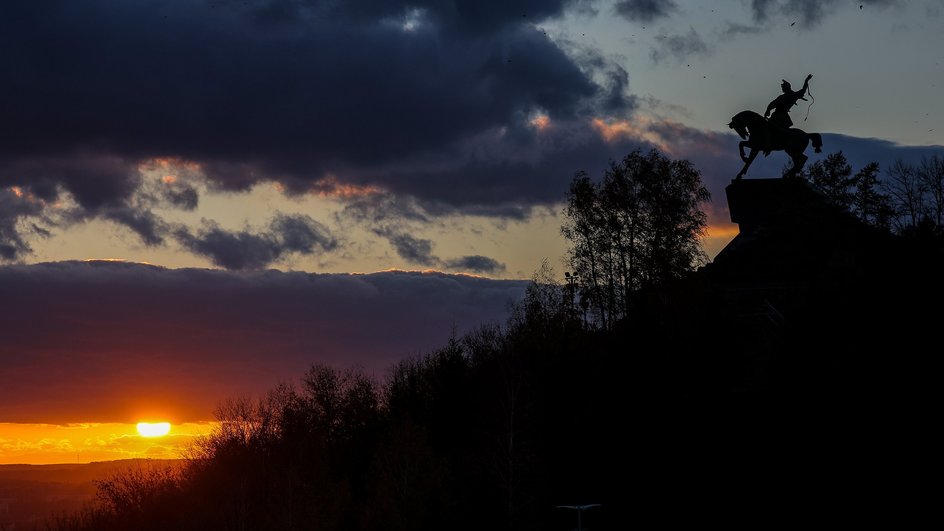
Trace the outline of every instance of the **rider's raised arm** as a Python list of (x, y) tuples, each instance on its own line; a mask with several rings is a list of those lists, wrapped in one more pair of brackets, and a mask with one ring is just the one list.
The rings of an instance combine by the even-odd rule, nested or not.
[(805, 79), (803, 86), (800, 92), (801, 96), (806, 94), (808, 90), (809, 86), (809, 82), (812, 77), (812, 74), (808, 74)]

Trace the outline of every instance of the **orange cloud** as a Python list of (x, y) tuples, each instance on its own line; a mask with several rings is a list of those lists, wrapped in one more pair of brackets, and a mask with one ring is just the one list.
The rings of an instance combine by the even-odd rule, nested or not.
[(46, 205), (47, 203), (43, 200), (41, 198), (37, 197), (29, 191), (22, 188), (18, 186), (12, 186), (8, 189), (18, 198), (23, 199), (31, 203)]
[(531, 125), (540, 132), (542, 132), (551, 126), (551, 122), (549, 116), (543, 114), (539, 114), (533, 118), (529, 121), (530, 125)]
[(382, 192), (380, 188), (369, 185), (360, 185), (341, 182), (335, 175), (330, 175), (313, 184), (311, 188), (312, 193), (319, 196), (343, 199), (350, 199), (367, 196)]
[(201, 170), (201, 165), (196, 162), (174, 157), (157, 157), (143, 161), (139, 166), (139, 171), (153, 171), (158, 169), (167, 171), (180, 169), (193, 172)]
[(624, 119), (612, 120), (605, 120), (601, 118), (594, 118), (591, 123), (592, 126), (606, 142), (613, 142), (623, 138), (635, 138), (643, 140), (655, 145), (664, 152), (672, 153), (668, 143), (658, 130), (652, 127), (654, 123), (651, 119), (644, 117), (638, 117), (632, 121)]
[(596, 118), (592, 120), (591, 125), (605, 141), (611, 143), (621, 139), (639, 139), (654, 145), (664, 153), (674, 156), (683, 156), (690, 153), (700, 153), (715, 156), (722, 156), (730, 147), (718, 133), (693, 129), (681, 123), (657, 117), (638, 116), (631, 119), (610, 119)]

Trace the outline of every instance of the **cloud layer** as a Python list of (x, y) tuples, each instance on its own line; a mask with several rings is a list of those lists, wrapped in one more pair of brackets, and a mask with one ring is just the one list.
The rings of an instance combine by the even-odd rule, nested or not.
[(460, 275), (388, 272), (365, 275), (322, 275), (276, 272), (238, 273), (193, 269), (172, 269), (122, 262), (60, 262), (33, 265), (0, 267), (0, 288), (7, 311), (0, 313), (0, 369), (4, 382), (0, 389), (0, 422), (131, 422), (144, 415), (166, 415), (176, 421), (208, 419), (216, 402), (237, 393), (261, 392), (281, 381), (295, 378), (311, 363), (322, 362), (344, 367), (357, 364), (381, 376), (397, 360), (442, 346), (455, 328), (460, 332), (486, 322), (503, 323), (510, 303), (522, 297), (525, 281), (499, 281)]
[[(396, 254), (417, 266), (455, 268), (491, 274), (504, 267), (493, 256), (436, 256), (434, 243), (411, 230), (442, 216), (469, 215), (526, 220), (536, 207), (557, 204), (576, 170), (599, 176), (608, 162), (638, 148), (656, 147), (694, 160), (709, 180), (737, 171), (732, 138), (671, 123), (646, 122), (639, 115), (629, 72), (597, 49), (544, 33), (541, 24), (603, 3), (584, 0), (455, 1), (185, 0), (116, 3), (104, 0), (53, 0), (46, 2), (8, 2), (0, 6), (0, 46), (6, 58), (0, 98), (0, 261), (24, 261), (36, 240), (72, 224), (98, 219), (127, 227), (143, 246), (175, 245), (227, 269), (264, 269), (294, 254), (318, 255), (340, 249), (344, 234), (309, 217), (279, 215), (265, 226), (224, 229), (212, 219), (188, 227), (165, 219), (165, 211), (199, 211), (203, 192), (248, 190), (259, 182), (277, 182), (287, 194), (318, 193), (345, 202), (343, 218), (387, 241)], [(721, 37), (768, 30), (777, 17), (797, 14), (804, 28), (841, 9), (838, 0), (752, 0), (743, 12), (745, 24), (729, 25)], [(690, 26), (687, 31), (660, 33), (650, 54), (654, 61), (671, 63), (712, 51), (714, 34)], [(609, 5), (629, 23), (671, 22), (687, 7), (670, 0), (622, 0)], [(177, 177), (154, 184), (145, 176), (171, 166)], [(862, 0), (863, 8), (891, 6), (893, 0)], [(698, 152), (693, 145), (721, 150), (726, 152)]]
[[(498, 3), (427, 1), (418, 2), (263, 0), (248, 2), (175, 0), (125, 3), (119, 8), (105, 0), (83, 0), (79, 2), (7, 3), (0, 7), (0, 48), (7, 50), (6, 77), (0, 91), (4, 127), (0, 131), (0, 188), (18, 187), (49, 203), (67, 193), (78, 205), (71, 220), (102, 218), (130, 227), (145, 245), (158, 245), (175, 232), (135, 199), (141, 184), (139, 168), (151, 160), (172, 158), (193, 165), (216, 189), (245, 190), (259, 181), (277, 181), (291, 194), (322, 189), (326, 184), (377, 188), (415, 198), (439, 210), (492, 209), (496, 212), (548, 201), (547, 188), (534, 185), (548, 177), (567, 180), (576, 161), (608, 152), (606, 144), (588, 133), (588, 119), (599, 111), (626, 114), (633, 110), (625, 72), (605, 61), (582, 65), (535, 26), (583, 2), (522, 0)], [(187, 211), (199, 204), (196, 189), (177, 186), (152, 199)], [(12, 233), (6, 222), (4, 258), (27, 252), (22, 230)], [(542, 135), (528, 120), (538, 112), (555, 124)], [(502, 152), (482, 157), (500, 143)], [(184, 247), (200, 247), (184, 237)]]

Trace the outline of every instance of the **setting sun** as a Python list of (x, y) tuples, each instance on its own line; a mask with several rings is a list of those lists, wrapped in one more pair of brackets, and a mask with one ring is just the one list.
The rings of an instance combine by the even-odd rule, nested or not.
[(168, 435), (171, 426), (169, 422), (150, 423), (148, 422), (141, 422), (137, 424), (137, 430), (140, 435), (144, 437), (158, 437)]

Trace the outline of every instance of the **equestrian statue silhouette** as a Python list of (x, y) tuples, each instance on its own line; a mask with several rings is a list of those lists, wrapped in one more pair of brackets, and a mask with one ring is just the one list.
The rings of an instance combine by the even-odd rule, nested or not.
[[(784, 150), (791, 158), (794, 165), (782, 176), (785, 178), (796, 177), (808, 159), (804, 152), (811, 141), (816, 153), (821, 153), (822, 139), (820, 133), (810, 133), (791, 127), (793, 123), (788, 114), (789, 110), (801, 99), (805, 101), (804, 95), (808, 90), (808, 85), (812, 75), (808, 75), (801, 90), (793, 92), (789, 83), (785, 79), (780, 86), (784, 92), (768, 105), (766, 115), (774, 111), (769, 120), (754, 111), (746, 110), (736, 114), (728, 125), (737, 132), (742, 139), (738, 146), (740, 157), (745, 164), (735, 179), (742, 178), (760, 151), (767, 155), (772, 151)], [(750, 155), (745, 155), (744, 147), (750, 148)]]

